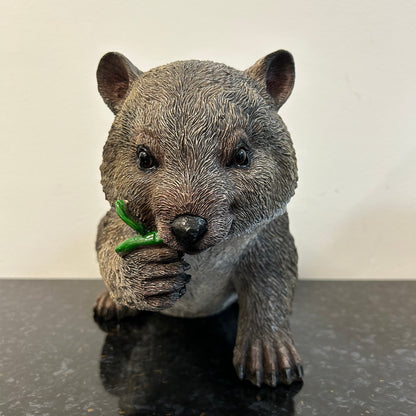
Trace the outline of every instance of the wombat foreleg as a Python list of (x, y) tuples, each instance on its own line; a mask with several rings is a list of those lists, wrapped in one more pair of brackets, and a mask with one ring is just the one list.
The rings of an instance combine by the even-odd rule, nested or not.
[(297, 255), (293, 240), (289, 232), (287, 215), (285, 214), (261, 230), (256, 240), (245, 255), (239, 265), (233, 281), (239, 297), (239, 314), (238, 329), (233, 362), (238, 375), (241, 379), (245, 378), (259, 386), (264, 383), (274, 387), (278, 383), (290, 384), (294, 381), (302, 379), (303, 372), (300, 358), (295, 348), (288, 322), (297, 276)]

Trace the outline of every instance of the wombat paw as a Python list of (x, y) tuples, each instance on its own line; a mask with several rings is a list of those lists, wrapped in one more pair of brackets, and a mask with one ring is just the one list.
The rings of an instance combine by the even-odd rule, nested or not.
[(94, 320), (102, 330), (106, 332), (110, 332), (116, 329), (119, 321), (125, 317), (133, 315), (131, 311), (129, 312), (127, 308), (117, 305), (112, 299), (108, 291), (107, 290), (98, 295), (98, 296), (93, 307), (93, 312)]
[(144, 297), (144, 301), (150, 309), (156, 311), (165, 309), (173, 306), (186, 292), (186, 285), (190, 280), (190, 275), (183, 273), (176, 276), (157, 278), (159, 277), (146, 279), (142, 282), (141, 291)]
[(246, 379), (259, 387), (264, 383), (270, 386), (275, 387), (279, 382), (288, 385), (296, 381), (301, 381), (303, 377), (303, 370), (300, 357), (297, 352), (290, 337), (283, 333), (279, 333), (280, 337), (271, 340), (251, 339), (247, 337), (243, 340), (237, 340), (234, 352), (234, 356), (233, 363), (236, 370), (237, 374), (241, 380)]

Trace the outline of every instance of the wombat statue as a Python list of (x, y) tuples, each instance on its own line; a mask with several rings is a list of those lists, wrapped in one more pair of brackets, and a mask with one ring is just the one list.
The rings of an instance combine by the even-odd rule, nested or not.
[[(143, 73), (121, 54), (110, 52), (101, 59), (97, 71), (98, 89), (104, 101), (116, 116), (104, 148), (101, 169), (103, 190), (111, 208), (99, 224), (96, 246), (101, 275), (108, 289), (97, 298), (94, 308), (95, 320), (102, 322), (122, 318), (144, 310), (188, 318), (208, 316), (220, 312), (238, 299), (239, 315), (233, 362), (238, 376), (259, 386), (263, 383), (271, 386), (301, 380), (303, 375), (301, 360), (295, 348), (288, 321), (297, 278), (297, 252), (290, 232), (286, 207), (297, 185), (296, 157), (291, 138), (278, 112), (291, 93), (295, 77), (293, 57), (288, 51), (280, 50), (261, 59), (244, 72), (219, 63), (193, 60), (170, 63)], [(138, 233), (119, 218), (114, 207), (118, 199), (124, 201), (130, 217), (150, 230), (156, 231), (162, 242), (117, 254), (114, 247)]]

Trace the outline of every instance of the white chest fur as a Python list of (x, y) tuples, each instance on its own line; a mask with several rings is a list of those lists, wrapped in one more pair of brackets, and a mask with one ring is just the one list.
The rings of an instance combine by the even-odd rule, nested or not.
[(190, 282), (187, 286), (187, 293), (171, 308), (167, 309), (161, 312), (167, 315), (182, 317), (197, 317), (208, 316), (219, 312), (227, 307), (238, 298), (232, 283), (232, 277), (235, 269), (249, 243), (255, 236), (251, 235), (246, 235), (236, 238), (230, 239), (197, 255), (186, 255), (184, 260), (192, 266), (188, 272), (192, 277)]

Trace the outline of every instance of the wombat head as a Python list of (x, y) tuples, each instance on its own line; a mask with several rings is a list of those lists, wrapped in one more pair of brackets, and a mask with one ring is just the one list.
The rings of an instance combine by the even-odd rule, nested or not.
[(291, 94), (294, 82), (294, 62), (290, 53), (280, 50), (265, 57), (243, 72), (218, 63), (203, 61), (184, 61), (171, 63), (142, 73), (129, 60), (119, 53), (108, 53), (101, 60), (97, 71), (98, 89), (105, 102), (116, 116), (104, 148), (101, 169), (103, 190), (111, 206), (118, 199), (128, 200), (129, 213), (152, 229), (157, 229), (163, 241), (173, 248), (190, 253), (198, 252), (214, 245), (227, 238), (245, 233), (268, 222), (285, 212), (286, 205), (294, 193), (297, 181), (296, 157), (289, 134), (277, 111)]

